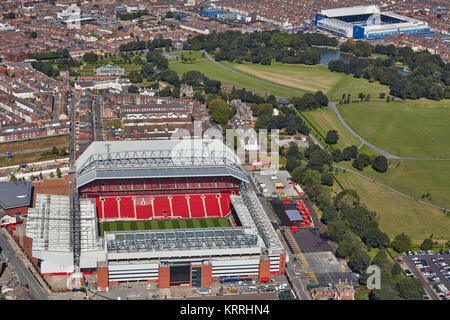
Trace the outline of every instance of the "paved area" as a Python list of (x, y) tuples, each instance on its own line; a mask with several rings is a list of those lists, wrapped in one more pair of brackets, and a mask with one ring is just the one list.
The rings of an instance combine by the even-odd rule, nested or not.
[[(251, 174), (255, 179), (257, 184), (258, 190), (262, 190), (263, 195), (266, 197), (270, 197), (274, 195), (286, 196), (289, 197), (298, 196), (298, 194), (295, 190), (292, 184), (289, 184), (288, 178), (291, 177), (288, 171), (279, 170), (281, 171), (255, 171)], [(283, 189), (277, 189), (275, 186), (276, 183), (283, 183)]]
[(300, 248), (303, 253), (318, 252), (322, 252), (331, 251), (331, 248), (326, 241), (321, 238), (319, 232), (316, 228), (302, 228), (297, 231), (293, 231), (292, 233), (296, 241)]
[(26, 262), (26, 258), (23, 257), (21, 253), (17, 252), (17, 249), (8, 237), (8, 235), (5, 235), (6, 231), (3, 229), (0, 230), (0, 246), (3, 250), (3, 254), (9, 259), (9, 263), (13, 265), (16, 271), (19, 280), (27, 285), (33, 297), (37, 300), (48, 300), (48, 295), (46, 291), (39, 282), (34, 274), (35, 273)]
[[(450, 269), (450, 254), (434, 254), (405, 255), (401, 257), (400, 265), (404, 268), (406, 267), (411, 273), (423, 283), (426, 291), (433, 300), (440, 300), (436, 286), (442, 284), (450, 291), (450, 278), (447, 279), (445, 276)], [(440, 270), (437, 260), (444, 261), (447, 265)], [(429, 274), (434, 274), (437, 276), (432, 276)], [(427, 272), (426, 269), (432, 269)], [(428, 267), (420, 267), (424, 265)], [(449, 269), (445, 270), (445, 268)]]

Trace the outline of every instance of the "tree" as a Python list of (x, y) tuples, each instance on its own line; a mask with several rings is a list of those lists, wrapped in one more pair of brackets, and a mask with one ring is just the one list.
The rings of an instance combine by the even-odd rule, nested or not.
[(338, 133), (336, 130), (329, 130), (327, 133), (325, 140), (326, 143), (329, 144), (335, 144), (337, 143), (339, 138)]
[(377, 227), (372, 227), (363, 233), (363, 242), (369, 247), (376, 248), (385, 247), (389, 245), (390, 240), (388, 236)]
[(12, 182), (16, 182), (17, 180), (16, 176), (13, 174), (11, 174), (10, 177), (10, 181)]
[(362, 248), (358, 248), (352, 252), (349, 258), (348, 264), (350, 268), (358, 273), (361, 273), (366, 270), (366, 269), (370, 264), (370, 259), (368, 255)]
[(55, 172), (51, 171), (49, 176), (51, 177), (49, 178), (54, 178), (54, 173)]
[(95, 63), (98, 59), (98, 55), (93, 52), (89, 52), (85, 54), (84, 54), (82, 58), (82, 60), (86, 62), (87, 63), (91, 64)]
[(343, 159), (346, 161), (356, 158), (358, 154), (358, 150), (357, 146), (353, 145), (352, 146), (344, 148), (343, 151)]
[(346, 222), (340, 219), (336, 219), (328, 224), (328, 229), (326, 232), (326, 236), (331, 240), (338, 243), (342, 241), (347, 235), (349, 231), (348, 227)]
[(358, 169), (358, 170), (362, 170), (369, 165), (370, 165), (371, 161), (370, 157), (368, 155), (364, 154), (361, 154), (353, 161), (352, 166)]
[(424, 240), (420, 246), (421, 249), (427, 251), (432, 249), (433, 247), (433, 242), (431, 238), (428, 238)]
[(289, 147), (287, 150), (286, 154), (286, 158), (291, 158), (301, 160), (304, 158), (303, 152), (300, 151), (297, 144), (294, 142), (290, 142)]
[(58, 167), (56, 171), (57, 177), (60, 178), (62, 177), (62, 174), (60, 168)]
[(387, 171), (388, 167), (388, 163), (386, 157), (382, 155), (380, 155), (375, 158), (372, 164), (372, 168), (377, 171), (383, 173)]
[(316, 150), (311, 153), (309, 159), (309, 161), (307, 165), (307, 168), (314, 170), (321, 171), (319, 172), (324, 172), (324, 166), (328, 166), (328, 168), (332, 168), (331, 165), (332, 165), (332, 161), (331, 157), (329, 153), (325, 151), (320, 149), (321, 150)]
[(393, 249), (397, 252), (405, 252), (410, 250), (412, 245), (411, 240), (406, 234), (402, 233), (395, 237), (391, 244)]
[(130, 72), (127, 77), (133, 83), (139, 83), (143, 81), (142, 75), (136, 70), (134, 70)]
[(334, 149), (332, 152), (332, 158), (334, 162), (338, 163), (342, 161), (343, 159), (343, 154), (341, 150), (339, 149)]
[(54, 154), (58, 154), (58, 151), (56, 146), (53, 146), (52, 149), (52, 153)]
[(400, 297), (406, 300), (422, 300), (423, 298), (424, 288), (422, 283), (420, 280), (416, 278), (403, 277), (395, 284), (395, 289), (398, 293)]
[(128, 93), (138, 93), (139, 91), (139, 87), (137, 86), (132, 85), (128, 87)]
[(324, 185), (329, 186), (333, 186), (334, 182), (333, 177), (330, 173), (323, 173), (321, 176), (321, 184)]
[(321, 218), (321, 222), (325, 224), (327, 224), (337, 219), (338, 215), (338, 213), (334, 206), (327, 206), (323, 211), (323, 213)]
[(352, 208), (356, 207), (359, 203), (360, 199), (358, 195), (354, 190), (350, 189), (346, 189), (339, 193), (335, 198), (335, 206), (338, 210), (343, 211)]

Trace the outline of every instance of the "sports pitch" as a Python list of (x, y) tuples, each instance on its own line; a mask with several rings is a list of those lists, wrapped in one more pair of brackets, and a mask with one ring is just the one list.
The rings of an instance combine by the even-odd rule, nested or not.
[(103, 236), (105, 231), (118, 231), (141, 230), (173, 229), (196, 228), (228, 227), (232, 226), (227, 218), (223, 217), (221, 218), (206, 218), (184, 219), (168, 219), (148, 220), (120, 221), (104, 222), (99, 224), (100, 230), (100, 236)]

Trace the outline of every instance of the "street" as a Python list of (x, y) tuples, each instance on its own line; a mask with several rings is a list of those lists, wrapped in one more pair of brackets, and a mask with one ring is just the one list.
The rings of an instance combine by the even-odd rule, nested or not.
[(36, 280), (31, 271), (18, 255), (12, 246), (7, 239), (4, 233), (6, 231), (2, 229), (0, 233), (0, 245), (9, 261), (14, 267), (17, 273), (18, 279), (28, 285), (30, 292), (36, 300), (48, 300), (48, 296), (44, 289), (41, 287), (40, 283)]
[(286, 253), (289, 257), (289, 261), (286, 265), (286, 272), (287, 276), (291, 282), (294, 290), (298, 297), (302, 300), (311, 300), (307, 287), (307, 280), (302, 276), (301, 280), (295, 275), (294, 271), (294, 267), (301, 271), (301, 274), (303, 269), (299, 263), (295, 261), (291, 251), (285, 241), (284, 237), (281, 235), (278, 223), (271, 209), (264, 198), (259, 192), (254, 182), (252, 177), (249, 175), (250, 184), (254, 192), (257, 194), (258, 198), (271, 222), (275, 227), (278, 237), (280, 240)]

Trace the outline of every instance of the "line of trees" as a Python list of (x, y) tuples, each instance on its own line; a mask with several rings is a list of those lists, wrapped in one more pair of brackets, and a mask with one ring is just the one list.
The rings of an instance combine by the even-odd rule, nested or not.
[(147, 49), (152, 50), (159, 48), (170, 48), (172, 45), (172, 40), (170, 39), (165, 39), (160, 36), (160, 37), (147, 41), (132, 41), (125, 44), (123, 44), (119, 46), (119, 52), (134, 51)]
[[(414, 52), (411, 48), (407, 47), (397, 48), (393, 46), (386, 46), (378, 45), (372, 50), (376, 53), (380, 53), (388, 55), (388, 59), (368, 59), (353, 57), (348, 64), (341, 60), (330, 61), (328, 65), (329, 70), (349, 74), (353, 74), (357, 79), (362, 77), (372, 82), (377, 80), (382, 84), (389, 86), (391, 95), (404, 99), (418, 99), (423, 97), (435, 100), (446, 99), (450, 98), (450, 67), (449, 63), (444, 63), (439, 55), (432, 54), (427, 51)], [(407, 75), (400, 74), (397, 69), (396, 62), (399, 62), (405, 65), (412, 71)]]
[(236, 31), (228, 31), (220, 33), (212, 33), (208, 35), (199, 35), (189, 39), (184, 46), (184, 49), (197, 50), (206, 50), (207, 52), (215, 54), (215, 59), (219, 61), (223, 60), (240, 62), (244, 61), (266, 65), (270, 65), (272, 58), (279, 62), (290, 63), (318, 64), (320, 61), (320, 54), (316, 51), (311, 49), (311, 45), (337, 46), (338, 42), (335, 38), (332, 38), (322, 34), (314, 33), (299, 33), (291, 34), (273, 30), (275, 31), (265, 31), (257, 33), (248, 33), (244, 34)]
[(64, 48), (60, 48), (55, 51), (50, 51), (30, 52), (26, 55), (29, 59), (44, 60), (52, 60), (66, 58), (70, 58), (69, 52), (68, 49)]

